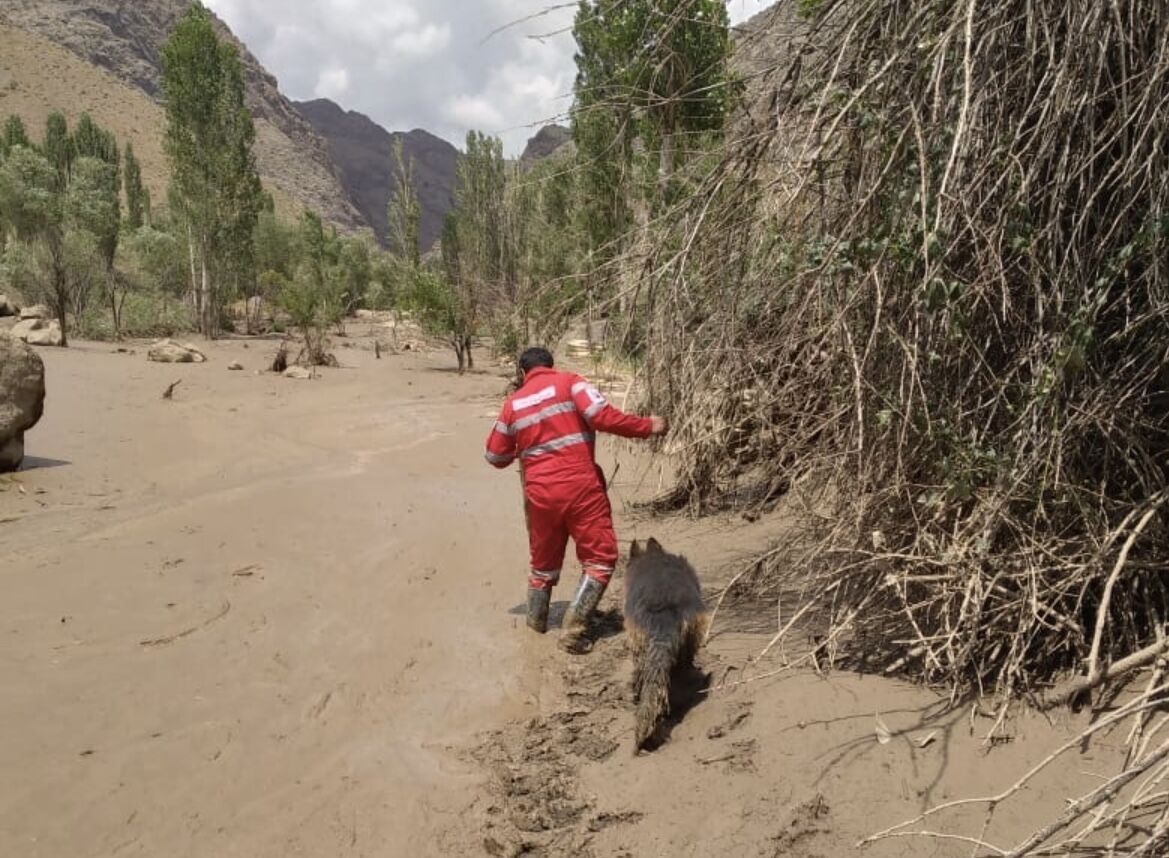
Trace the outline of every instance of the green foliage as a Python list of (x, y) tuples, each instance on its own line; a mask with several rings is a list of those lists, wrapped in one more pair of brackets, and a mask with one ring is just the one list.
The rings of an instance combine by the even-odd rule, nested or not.
[(134, 288), (126, 293), (117, 328), (110, 313), (103, 308), (91, 306), (85, 314), (78, 319), (78, 330), (86, 338), (97, 340), (115, 340), (121, 337), (142, 338), (170, 337), (197, 328), (197, 322), (189, 302), (172, 294), (137, 283)]
[(45, 133), (41, 148), (44, 155), (56, 172), (57, 184), (55, 190), (60, 191), (65, 187), (75, 154), (75, 145), (69, 133), (65, 117), (60, 112), (54, 112), (47, 118)]
[(58, 174), (45, 156), (28, 147), (18, 146), (11, 150), (0, 168), (0, 211), (7, 226), (18, 239), (28, 241), (43, 235), (49, 230), (61, 228), (63, 215), (61, 195), (57, 191)]
[(260, 272), (275, 272), (288, 280), (294, 273), (299, 253), (299, 232), (297, 226), (280, 220), (273, 212), (265, 210), (259, 214), (254, 233), (255, 262), (256, 270)]
[(177, 299), (182, 296), (189, 282), (189, 265), (186, 246), (180, 239), (171, 234), (149, 226), (144, 226), (128, 236), (124, 243), (127, 257), (126, 264), (129, 271), (137, 280), (146, 292), (154, 291)]
[(630, 164), (636, 136), (656, 146), (660, 189), (663, 195), (682, 156), (676, 138), (721, 130), (739, 87), (727, 69), (731, 46), (725, 3), (717, 0), (581, 0), (573, 30), (578, 46), (573, 122), (576, 141), (584, 161)]
[(31, 143), (27, 135), (26, 129), (22, 119), (16, 115), (11, 115), (6, 119), (0, 138), (0, 155), (5, 156), (16, 146), (31, 147)]
[(149, 193), (147, 188), (143, 184), (140, 165), (134, 153), (132, 144), (127, 143), (124, 158), (124, 179), (127, 207), (127, 226), (132, 231), (140, 230), (148, 220), (150, 207)]
[(85, 154), (75, 161), (64, 202), (68, 225), (74, 229), (87, 232), (95, 238), (103, 266), (108, 270), (112, 269), (119, 239), (120, 219), (120, 209), (116, 165)]
[(416, 267), (420, 262), (419, 228), (421, 209), (414, 182), (413, 162), (405, 160), (401, 138), (394, 141), (392, 153), (393, 163), (394, 192), (388, 205), (389, 241), (391, 252), (408, 265)]
[(316, 280), (312, 264), (306, 261), (302, 263), (295, 277), (284, 284), (279, 297), (280, 305), (288, 315), (291, 325), (299, 332), (303, 342), (303, 349), (297, 360), (312, 365), (323, 365), (329, 363), (328, 346), (328, 330), (343, 318), (335, 293), (329, 289), (323, 288)]
[(203, 332), (212, 336), (218, 328), (221, 307), (229, 296), (254, 280), (254, 254), (253, 235), (262, 200), (252, 149), (255, 136), (254, 122), (244, 103), (244, 83), (242, 65), (235, 47), (219, 40), (206, 9), (197, 2), (192, 5), (163, 48), (163, 84), (168, 122), (166, 148), (172, 171), (172, 205), (188, 230), (199, 275), (192, 286)]

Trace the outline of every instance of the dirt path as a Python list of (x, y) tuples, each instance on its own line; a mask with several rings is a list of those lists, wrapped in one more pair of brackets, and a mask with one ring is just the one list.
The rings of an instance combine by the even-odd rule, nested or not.
[[(986, 757), (963, 712), (943, 714), (930, 693), (874, 679), (802, 675), (699, 695), (665, 747), (651, 757), (631, 757), (626, 662), (618, 615), (590, 658), (573, 660), (522, 628), (524, 543), (516, 477), (483, 467), (479, 450), (504, 382), (495, 374), (459, 378), (444, 370), (447, 356), (399, 356), (378, 362), (364, 349), (342, 350), (343, 368), (309, 383), (256, 374), (269, 346), (215, 343), (206, 366), (166, 367), (100, 344), (44, 353), (50, 381), (46, 418), (29, 437), (30, 469), (0, 484), (0, 854), (44, 858), (107, 856), (685, 855), (840, 856), (871, 830), (918, 813), (926, 802), (999, 788), (1065, 735), (1029, 719), (1012, 726), (1013, 735), (1034, 740)], [(766, 524), (653, 522), (622, 515), (622, 538), (654, 534), (691, 556), (712, 586), (732, 558), (766, 538)], [(1082, 781), (1102, 747), (1058, 770), (1023, 806), (995, 817), (1005, 840), (1037, 826)], [(717, 684), (767, 639), (723, 623), (702, 661)], [(936, 840), (882, 843), (869, 854), (902, 856), (970, 854)], [(629, 466), (614, 487), (618, 505), (636, 492)], [(895, 734), (888, 745), (873, 740), (877, 711)], [(159, 393), (176, 378), (184, 379), (169, 403)], [(225, 371), (236, 358), (248, 371)]]

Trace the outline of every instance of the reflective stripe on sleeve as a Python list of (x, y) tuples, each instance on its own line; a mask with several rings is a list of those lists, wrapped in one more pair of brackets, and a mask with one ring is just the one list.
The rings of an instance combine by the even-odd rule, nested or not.
[(515, 458), (514, 454), (495, 454), (489, 451), (485, 452), (485, 458), (489, 463), (494, 465), (501, 464), (507, 464), (513, 461)]
[(605, 408), (608, 404), (606, 401), (602, 400), (591, 405), (583, 414), (585, 420), (590, 421)]

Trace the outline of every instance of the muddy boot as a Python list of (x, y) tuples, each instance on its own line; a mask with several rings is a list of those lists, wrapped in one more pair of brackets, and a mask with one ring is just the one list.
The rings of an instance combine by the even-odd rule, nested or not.
[(538, 633), (543, 634), (547, 629), (551, 593), (550, 589), (529, 588), (527, 596), (527, 626)]
[(587, 575), (583, 575), (572, 603), (565, 614), (560, 641), (560, 647), (571, 654), (586, 654), (592, 647), (592, 642), (588, 636), (588, 624), (607, 586)]

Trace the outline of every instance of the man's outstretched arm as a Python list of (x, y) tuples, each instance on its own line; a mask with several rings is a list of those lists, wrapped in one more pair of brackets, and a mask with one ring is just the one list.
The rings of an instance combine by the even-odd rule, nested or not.
[(659, 417), (642, 417), (626, 414), (607, 401), (597, 388), (585, 379), (579, 379), (573, 384), (572, 393), (575, 406), (589, 426), (595, 431), (608, 433), (624, 437), (643, 439), (655, 435), (665, 434), (667, 427), (666, 419)]

